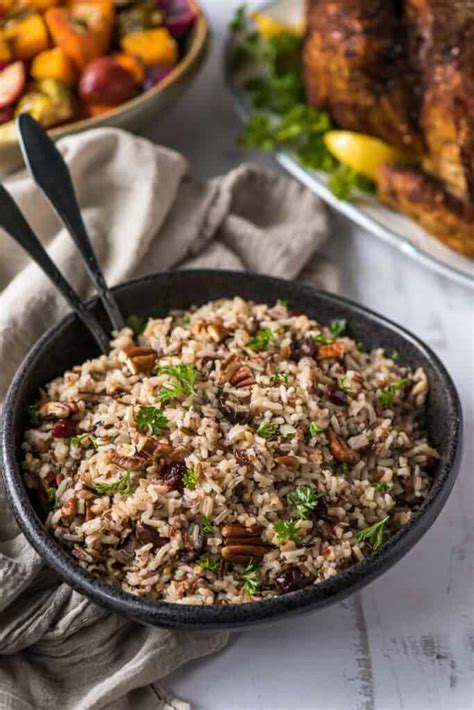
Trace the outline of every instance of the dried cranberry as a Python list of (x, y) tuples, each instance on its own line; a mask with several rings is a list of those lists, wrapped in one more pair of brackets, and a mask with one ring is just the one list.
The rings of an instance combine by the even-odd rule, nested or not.
[(234, 424), (239, 423), (245, 423), (248, 419), (248, 411), (239, 411), (233, 406), (227, 402), (224, 402), (221, 398), (218, 401), (218, 409), (230, 423)]
[(176, 490), (183, 494), (184, 490), (184, 485), (183, 478), (187, 470), (185, 462), (181, 460), (174, 461), (166, 465), (163, 470), (163, 477), (165, 482), (171, 490)]
[(168, 538), (160, 536), (157, 529), (142, 522), (136, 522), (134, 533), (135, 537), (140, 544), (144, 545), (150, 543), (152, 543), (154, 549), (161, 547), (169, 542)]
[(332, 383), (326, 386), (325, 393), (328, 399), (333, 403), (340, 406), (343, 406), (347, 404), (347, 396), (336, 384)]
[(315, 358), (317, 354), (318, 350), (317, 346), (315, 342), (309, 338), (302, 338), (300, 339), (293, 339), (290, 348), (291, 352), (290, 357), (293, 360), (297, 362), (304, 357), (310, 357)]
[(207, 542), (207, 538), (203, 535), (199, 533), (195, 544), (186, 546), (184, 550), (179, 554), (180, 559), (185, 562), (190, 563), (194, 562), (201, 557), (205, 549)]
[(240, 449), (236, 449), (234, 452), (234, 455), (239, 465), (244, 466), (249, 466), (250, 464), (250, 460), (247, 454), (244, 450)]
[(73, 422), (66, 419), (59, 419), (55, 421), (52, 430), (52, 434), (54, 438), (68, 438), (74, 435), (75, 431), (75, 425)]
[(296, 317), (302, 315), (302, 313), (300, 310), (296, 309), (291, 309), (288, 311), (288, 315), (291, 317)]
[(276, 577), (275, 582), (278, 588), (280, 589), (282, 593), (288, 593), (302, 588), (308, 584), (307, 578), (297, 566), (290, 566), (278, 576)]

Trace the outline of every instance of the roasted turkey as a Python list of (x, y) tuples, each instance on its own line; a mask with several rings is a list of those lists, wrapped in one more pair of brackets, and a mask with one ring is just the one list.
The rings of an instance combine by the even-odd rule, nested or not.
[(338, 127), (373, 135), (410, 153), (418, 164), (418, 170), (394, 167), (380, 172), (379, 195), (382, 200), (406, 212), (447, 245), (469, 256), (474, 257), (474, 0), (307, 0), (307, 33), (304, 50), (305, 83), (308, 103), (329, 112)]

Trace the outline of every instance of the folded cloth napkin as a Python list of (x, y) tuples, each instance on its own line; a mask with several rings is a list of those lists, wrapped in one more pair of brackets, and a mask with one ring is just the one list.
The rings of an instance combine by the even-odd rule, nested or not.
[[(210, 267), (255, 271), (293, 279), (301, 277), (333, 290), (337, 285), (337, 272), (315, 252), (328, 236), (327, 216), (319, 200), (299, 184), (251, 165), (242, 165), (228, 174), (200, 184), (189, 176), (185, 159), (178, 154), (116, 129), (99, 129), (64, 139), (58, 144), (69, 165), (90, 237), (110, 285), (141, 274), (173, 268)], [(0, 485), (0, 708), (58, 708), (72, 710), (109, 707), (118, 710), (158, 708), (165, 710), (189, 708), (187, 703), (168, 697), (157, 682), (186, 661), (218, 650), (227, 642), (225, 633), (186, 633), (146, 627), (104, 611), (70, 588), (46, 568), (18, 530)], [(29, 257), (0, 230), (0, 307), (1, 401), (16, 367), (37, 338), (68, 309), (62, 298)], [(65, 276), (84, 298), (93, 293), (75, 246), (27, 174), (21, 172), (5, 183)]]

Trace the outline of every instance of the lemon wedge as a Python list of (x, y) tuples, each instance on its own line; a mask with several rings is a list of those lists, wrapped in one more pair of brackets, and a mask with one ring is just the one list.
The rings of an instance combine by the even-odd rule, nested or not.
[(411, 162), (404, 152), (378, 139), (371, 136), (354, 132), (341, 130), (333, 130), (327, 132), (324, 136), (325, 145), (331, 154), (343, 164), (370, 179), (376, 181), (378, 170), (383, 163), (404, 163)]
[(296, 25), (283, 22), (261, 12), (256, 11), (251, 13), (251, 17), (257, 27), (259, 33), (264, 39), (274, 35), (288, 33), (292, 33), (299, 36), (303, 34), (304, 29), (302, 22)]

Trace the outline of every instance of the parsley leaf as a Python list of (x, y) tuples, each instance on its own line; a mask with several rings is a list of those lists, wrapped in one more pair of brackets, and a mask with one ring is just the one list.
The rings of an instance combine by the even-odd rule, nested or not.
[(95, 483), (91, 486), (94, 491), (99, 494), (104, 494), (108, 493), (117, 492), (124, 495), (130, 495), (134, 490), (130, 482), (131, 474), (128, 470), (124, 475), (119, 481), (103, 483)]
[(148, 319), (148, 318), (132, 314), (127, 317), (126, 322), (126, 326), (132, 330), (134, 341), (142, 334), (145, 329)]
[(268, 328), (258, 330), (256, 334), (251, 340), (247, 342), (246, 347), (250, 348), (256, 352), (267, 350), (274, 336), (272, 330)]
[(341, 473), (345, 475), (349, 472), (349, 466), (347, 462), (342, 462), (340, 467), (341, 469)]
[(168, 374), (173, 378), (171, 382), (163, 386), (158, 393), (158, 399), (162, 401), (167, 401), (176, 397), (182, 394), (197, 394), (194, 386), (197, 374), (196, 369), (194, 364), (181, 364), (174, 366), (162, 366), (158, 365), (156, 369), (157, 374)]
[(136, 423), (138, 431), (151, 433), (153, 435), (159, 435), (160, 430), (168, 429), (168, 420), (165, 414), (160, 410), (152, 406), (145, 406), (140, 408), (136, 417)]
[(75, 446), (80, 446), (84, 440), (88, 440), (93, 447), (96, 448), (98, 447), (97, 441), (97, 437), (89, 433), (85, 433), (71, 437), (70, 443)]
[(229, 30), (233, 32), (237, 32), (245, 30), (247, 26), (247, 21), (246, 8), (245, 3), (237, 8), (233, 19), (229, 24)]
[(194, 467), (187, 469), (182, 478), (183, 483), (185, 487), (191, 490), (195, 489), (199, 479), (199, 472), (197, 468)]
[(315, 436), (319, 434), (323, 431), (319, 424), (317, 422), (313, 421), (311, 421), (309, 427), (309, 431), (311, 436)]
[(347, 395), (351, 395), (352, 394), (352, 390), (348, 387), (346, 383), (345, 378), (340, 378), (338, 381), (338, 386), (341, 391), (345, 394)]
[(191, 317), (187, 314), (186, 314), (182, 316), (179, 321), (179, 325), (186, 327), (191, 323)]
[(29, 417), (32, 424), (36, 426), (40, 423), (40, 419), (39, 412), (40, 403), (38, 402), (27, 407), (27, 413)]
[(207, 516), (203, 515), (201, 520), (200, 527), (201, 531), (203, 535), (213, 535), (215, 531), (215, 528), (212, 522)]
[(382, 492), (389, 490), (389, 486), (387, 482), (382, 482), (384, 481), (380, 482), (377, 482), (372, 484), (375, 489)]
[(386, 517), (370, 526), (363, 529), (357, 532), (357, 539), (361, 542), (368, 542), (371, 546), (373, 550), (376, 550), (382, 546), (386, 534), (384, 528), (386, 523), (389, 519), (389, 516)]
[(295, 522), (290, 520), (278, 520), (273, 523), (273, 527), (278, 538), (282, 542), (292, 541), (298, 544), (299, 540), (299, 535), (296, 526)]
[(330, 322), (329, 327), (332, 334), (335, 339), (344, 334), (347, 326), (347, 319), (335, 319)]
[(310, 517), (312, 511), (316, 506), (319, 498), (323, 497), (324, 493), (318, 493), (312, 485), (302, 485), (297, 487), (295, 491), (287, 494), (287, 501), (296, 507), (297, 516), (301, 519), (306, 519)]
[(274, 384), (278, 384), (282, 382), (286, 384), (288, 383), (288, 374), (286, 373), (281, 374), (279, 373), (275, 373), (270, 377), (270, 381)]
[(55, 506), (54, 505), (56, 501), (56, 497), (57, 489), (53, 487), (49, 487), (46, 489), (47, 495), (47, 499), (48, 505), (53, 506)]
[(365, 353), (367, 352), (364, 344), (360, 341), (359, 340), (356, 344), (356, 349), (361, 353)]
[(280, 306), (286, 308), (288, 308), (288, 300), (284, 299), (277, 299), (276, 303)]
[(261, 422), (257, 428), (256, 433), (260, 436), (264, 438), (269, 438), (278, 436), (279, 432), (279, 427), (277, 424), (270, 422)]
[(400, 356), (398, 352), (397, 351), (393, 351), (391, 355), (391, 359), (394, 361), (398, 361), (400, 358)]
[(198, 559), (196, 564), (203, 569), (211, 571), (215, 571), (219, 566), (219, 562), (211, 557), (210, 555), (204, 555)]
[(327, 185), (333, 194), (340, 200), (349, 198), (354, 190), (361, 190), (367, 192), (374, 192), (374, 183), (368, 179), (362, 176), (351, 168), (345, 165), (339, 165), (331, 174), (328, 180)]
[(243, 586), (244, 591), (249, 595), (253, 595), (257, 593), (260, 587), (260, 581), (258, 575), (258, 569), (260, 568), (260, 564), (252, 558), (247, 564), (242, 574)]
[(378, 397), (385, 408), (388, 408), (392, 403), (395, 396), (397, 392), (403, 389), (408, 383), (407, 379), (402, 378), (396, 382), (390, 385), (388, 385), (379, 392)]

